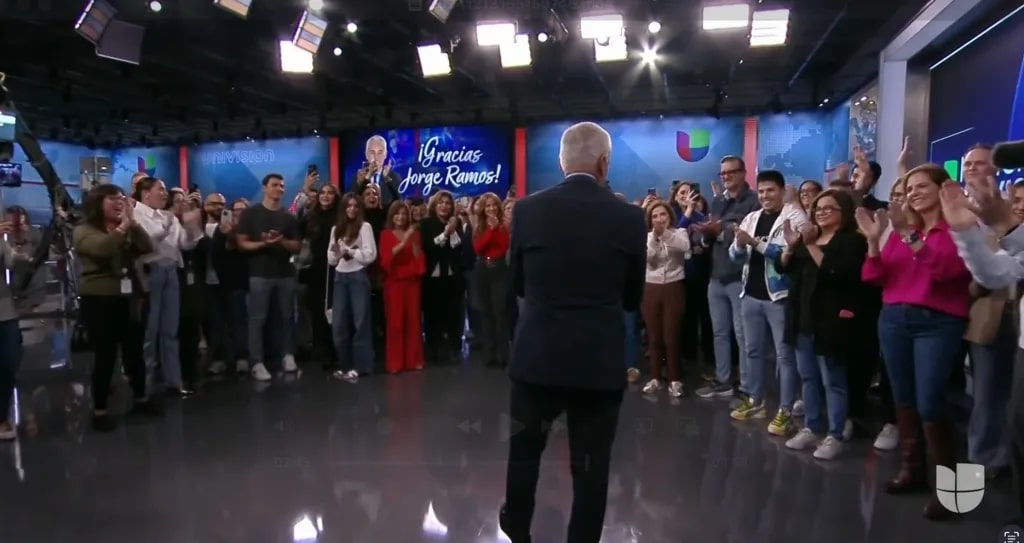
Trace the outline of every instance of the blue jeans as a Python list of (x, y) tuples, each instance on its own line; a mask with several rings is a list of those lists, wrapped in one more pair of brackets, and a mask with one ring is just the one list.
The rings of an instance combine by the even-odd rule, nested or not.
[(180, 325), (180, 312), (181, 294), (177, 264), (161, 262), (150, 264), (148, 273), (149, 289), (143, 352), (146, 367), (147, 389), (151, 391), (158, 359), (162, 369), (163, 383), (166, 387), (177, 388), (182, 386), (178, 333)]
[[(795, 401), (799, 383), (799, 376), (794, 362), (792, 348), (784, 342), (786, 320), (785, 311), (785, 301), (767, 301), (745, 296), (742, 300), (742, 311), (748, 382), (747, 393), (757, 402), (764, 401), (765, 377), (764, 379), (765, 365), (766, 333), (770, 333), (776, 353), (776, 366), (780, 381), (780, 409), (791, 410)], [(741, 359), (741, 376), (743, 370)]]
[(627, 369), (631, 369), (638, 368), (638, 364), (641, 354), (641, 346), (639, 332), (638, 312), (634, 311), (628, 312), (624, 311), (623, 316), (625, 331), (625, 360)]
[(270, 309), (274, 303), (280, 312), (279, 327), (275, 329), (282, 355), (294, 354), (296, 279), (292, 277), (284, 278), (272, 278), (250, 277), (248, 328), (249, 352), (253, 365), (265, 362), (264, 351), (264, 328), (267, 323)]
[(22, 337), (18, 318), (0, 322), (0, 422), (8, 421), (18, 373), (23, 356), (22, 343)]
[(802, 394), (805, 405), (805, 426), (818, 435), (823, 434), (826, 430), (822, 414), (827, 412), (827, 430), (829, 434), (838, 439), (842, 440), (847, 417), (848, 398), (847, 367), (837, 358), (816, 355), (814, 351), (814, 336), (806, 334), (798, 334), (795, 352), (796, 365), (802, 382)]
[(947, 415), (947, 390), (954, 367), (963, 362), (961, 344), (967, 323), (966, 319), (922, 307), (901, 304), (895, 305), (888, 304), (883, 306), (879, 318), (878, 327), (880, 343), (887, 372), (889, 376), (895, 405), (916, 410), (923, 422), (942, 422)]
[(967, 428), (968, 458), (970, 462), (992, 467), (1007, 467), (1011, 464), (1010, 437), (1007, 417), (1010, 391), (1013, 380), (1017, 333), (1013, 325), (1013, 319), (1008, 315), (1003, 316), (998, 334), (990, 345), (970, 343), (969, 348), (972, 370), (972, 394), (973, 404)]
[(723, 384), (729, 384), (731, 379), (733, 335), (739, 347), (740, 391), (750, 393), (748, 382), (746, 355), (744, 347), (745, 343), (744, 324), (742, 316), (740, 296), (742, 285), (740, 281), (724, 284), (711, 278), (708, 288), (708, 301), (714, 339), (714, 351), (716, 370), (716, 381)]
[(338, 368), (343, 371), (355, 370), (362, 374), (371, 373), (374, 367), (374, 355), (370, 281), (365, 269), (354, 272), (335, 274), (332, 314), (332, 335), (338, 357)]

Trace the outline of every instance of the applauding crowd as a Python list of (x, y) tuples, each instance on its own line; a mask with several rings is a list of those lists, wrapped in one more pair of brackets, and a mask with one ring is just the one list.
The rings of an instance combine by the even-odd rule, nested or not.
[[(749, 185), (746, 164), (736, 156), (723, 157), (713, 200), (706, 203), (694, 183), (675, 182), (666, 201), (658, 198), (653, 188), (641, 203), (648, 217), (647, 282), (641, 315), (624, 315), (628, 334), (637, 339), (627, 348), (628, 380), (641, 380), (635, 353), (642, 352), (640, 329), (645, 329), (650, 373), (641, 393), (656, 396), (666, 378), (670, 397), (684, 395), (682, 374), (690, 368), (703, 376), (696, 397), (731, 399), (731, 418), (740, 421), (768, 420), (767, 433), (783, 438), (788, 449), (813, 451), (814, 458), (829, 460), (842, 455), (846, 443), (863, 433), (874, 437), (877, 450), (899, 449), (900, 468), (885, 488), (892, 494), (929, 493), (929, 476), (938, 465), (954, 468), (959, 458), (954, 405), (969, 395), (973, 400), (967, 433), (967, 461), (985, 466), (987, 478), (1009, 474), (1012, 461), (1007, 414), (1019, 324), (1019, 283), (1024, 277), (1024, 234), (1018, 226), (1024, 218), (1024, 187), (1012, 187), (1010, 196), (999, 193), (989, 146), (979, 145), (965, 151), (964, 185), (956, 183), (942, 167), (930, 163), (907, 169), (906, 145), (888, 203), (870, 194), (883, 171), (857, 150), (853, 172), (843, 168), (826, 187), (812, 180), (789, 187), (779, 171), (759, 170)], [(936, 521), (951, 515), (931, 493), (923, 515)], [(966, 390), (965, 372), (971, 374), (972, 390)], [(767, 386), (772, 373), (778, 377), (777, 387)]]

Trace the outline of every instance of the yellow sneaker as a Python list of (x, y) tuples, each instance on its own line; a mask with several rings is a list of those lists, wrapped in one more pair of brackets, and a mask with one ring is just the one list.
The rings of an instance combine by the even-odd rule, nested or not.
[(769, 424), (767, 429), (769, 433), (778, 436), (787, 436), (793, 430), (793, 417), (791, 412), (781, 409), (780, 409)]
[(731, 417), (736, 420), (747, 420), (762, 419), (766, 417), (766, 413), (763, 401), (755, 403), (752, 398), (747, 397), (740, 406), (734, 409), (730, 414)]

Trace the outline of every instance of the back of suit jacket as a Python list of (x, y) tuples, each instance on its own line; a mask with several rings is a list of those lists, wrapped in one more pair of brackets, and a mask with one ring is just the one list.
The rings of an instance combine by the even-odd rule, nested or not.
[(513, 287), (518, 297), (524, 298), (513, 344), (509, 372), (511, 379), (539, 385), (601, 390), (613, 390), (625, 387), (625, 333), (622, 310), (636, 310), (640, 303), (645, 279), (645, 252), (647, 231), (643, 211), (638, 207), (622, 202), (588, 175), (575, 174), (559, 185), (517, 201), (511, 241), (511, 260)]

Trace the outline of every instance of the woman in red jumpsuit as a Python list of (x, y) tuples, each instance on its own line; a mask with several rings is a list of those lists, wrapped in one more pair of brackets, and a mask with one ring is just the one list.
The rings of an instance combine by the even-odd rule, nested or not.
[(386, 369), (390, 374), (406, 370), (422, 370), (424, 362), (424, 351), (421, 324), (421, 279), (425, 272), (425, 261), (418, 229), (410, 225), (411, 209), (407, 203), (398, 200), (389, 207), (385, 231), (381, 233), (379, 250), (381, 267), (384, 273), (383, 289), (385, 322), (385, 359)]

